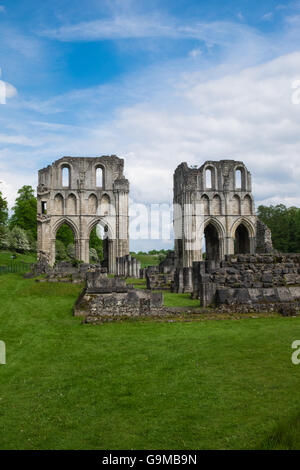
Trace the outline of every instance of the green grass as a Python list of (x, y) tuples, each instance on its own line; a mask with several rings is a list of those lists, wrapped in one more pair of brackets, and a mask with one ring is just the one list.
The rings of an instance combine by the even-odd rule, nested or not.
[(35, 263), (36, 261), (36, 254), (34, 253), (25, 253), (23, 254), (17, 253), (17, 258), (15, 259), (10, 258), (13, 254), (13, 252), (9, 251), (0, 251), (0, 266), (7, 265), (11, 263), (12, 262), (18, 262)]
[(72, 317), (72, 306), (80, 290), (80, 286), (55, 283), (36, 283), (13, 274), (0, 276), (0, 339), (7, 343), (7, 365), (0, 365), (0, 418), (1, 422), (0, 449), (239, 449), (260, 447), (285, 420), (289, 420), (288, 432), (296, 435), (293, 447), (300, 449), (298, 420), (300, 391), (300, 367), (291, 364), (292, 342), (300, 337), (300, 318), (271, 318), (170, 323), (131, 321), (96, 326), (81, 324), (81, 319)]
[(180, 294), (174, 293), (167, 291), (163, 291), (164, 301), (164, 305), (167, 307), (184, 307), (191, 308), (195, 307), (200, 308), (200, 303), (199, 299), (192, 299), (190, 294)]
[(159, 255), (140, 254), (134, 254), (133, 256), (141, 262), (141, 267), (144, 268), (150, 266), (155, 266), (159, 264), (160, 262), (160, 260)]
[(261, 449), (268, 450), (272, 449), (279, 450), (299, 450), (300, 446), (300, 414), (296, 415), (292, 419), (283, 421), (280, 425), (278, 425), (274, 431), (262, 442)]

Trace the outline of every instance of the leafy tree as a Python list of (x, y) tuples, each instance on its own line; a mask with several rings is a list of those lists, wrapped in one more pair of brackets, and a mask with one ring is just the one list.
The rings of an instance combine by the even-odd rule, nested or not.
[(56, 248), (56, 260), (58, 261), (67, 260), (67, 254), (65, 246), (61, 240), (56, 240), (56, 244), (55, 242)]
[(13, 208), (13, 214), (10, 220), (10, 229), (17, 226), (26, 231), (31, 232), (32, 235), (36, 240), (37, 236), (37, 200), (34, 195), (34, 191), (31, 186), (25, 185), (18, 192), (18, 196), (16, 200), (15, 205)]
[(92, 231), (90, 235), (90, 244), (89, 242), (90, 249), (93, 248), (96, 252), (98, 257), (102, 262), (103, 258), (103, 240), (97, 236), (96, 226)]
[(10, 245), (10, 236), (9, 238), (10, 233), (7, 227), (3, 225), (0, 225), (0, 249), (6, 250), (4, 249), (9, 249)]
[(62, 242), (64, 244), (65, 248), (66, 250), (69, 244), (74, 244), (74, 235), (72, 230), (69, 225), (65, 224), (63, 224), (59, 229), (57, 232), (56, 236), (56, 240), (58, 240)]
[(75, 247), (74, 243), (70, 243), (67, 247), (66, 252), (68, 257), (72, 259), (75, 259)]
[(6, 199), (2, 196), (2, 192), (0, 190), (0, 226), (2, 226), (6, 225), (8, 218), (8, 205)]
[(97, 252), (94, 248), (90, 248), (89, 250), (89, 254), (90, 262), (93, 263), (97, 263), (99, 262), (99, 258)]
[(281, 252), (300, 252), (300, 209), (295, 207), (287, 208), (284, 204), (274, 206), (272, 205), (268, 207), (262, 205), (258, 207), (258, 217), (271, 229), (274, 248)]
[(30, 244), (27, 237), (26, 232), (20, 227), (17, 226), (13, 227), (9, 234), (9, 248), (18, 252), (23, 253), (27, 251), (30, 251)]

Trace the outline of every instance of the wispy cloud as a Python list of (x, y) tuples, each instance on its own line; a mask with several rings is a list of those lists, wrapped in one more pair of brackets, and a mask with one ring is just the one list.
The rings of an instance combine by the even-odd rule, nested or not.
[(1, 5), (0, 6), (0, 13), (4, 13), (6, 11), (5, 6)]

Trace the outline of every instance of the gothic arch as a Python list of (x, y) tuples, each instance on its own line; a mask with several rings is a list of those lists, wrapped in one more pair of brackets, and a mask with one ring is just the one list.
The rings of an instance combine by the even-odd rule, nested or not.
[(252, 206), (253, 206), (253, 202), (252, 199), (248, 193), (244, 198), (243, 201), (243, 214), (246, 215), (252, 215), (253, 211)]
[(66, 214), (69, 215), (76, 215), (77, 213), (77, 199), (76, 195), (72, 192), (67, 196), (66, 201)]
[(91, 193), (88, 198), (88, 213), (91, 215), (95, 215), (97, 214), (98, 206), (98, 199), (96, 195), (97, 194)]
[(241, 197), (240, 199), (239, 195), (235, 194), (232, 199), (232, 215), (241, 215)]
[(210, 215), (210, 202), (209, 198), (205, 193), (201, 198), (202, 209), (203, 215)]
[(54, 239), (56, 239), (56, 235), (61, 226), (65, 224), (69, 226), (72, 230), (74, 235), (74, 239), (77, 240), (79, 239), (79, 229), (76, 224), (72, 220), (64, 216), (58, 220), (53, 226), (52, 231), (52, 235)]
[(54, 198), (54, 211), (55, 215), (64, 215), (64, 198), (61, 193), (57, 193)]
[(239, 219), (234, 222), (231, 228), (231, 237), (234, 238), (235, 238), (235, 233), (237, 229), (241, 224), (245, 226), (248, 231), (250, 239), (255, 237), (255, 228), (250, 221), (245, 218), (241, 217)]

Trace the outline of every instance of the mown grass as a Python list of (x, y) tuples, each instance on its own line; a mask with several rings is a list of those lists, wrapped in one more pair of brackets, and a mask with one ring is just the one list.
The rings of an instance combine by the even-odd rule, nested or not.
[[(262, 447), (264, 442), (288, 416), (292, 434), (297, 428), (293, 420), (299, 414), (299, 389), (300, 367), (291, 364), (292, 342), (300, 337), (300, 318), (278, 318), (208, 321), (185, 323), (134, 322), (108, 323), (98, 326), (81, 324), (81, 320), (72, 316), (72, 307), (81, 286), (56, 283), (36, 283), (11, 274), (0, 277), (0, 339), (7, 343), (7, 365), (0, 365), (0, 418), (1, 422), (0, 449), (241, 449)], [(293, 447), (300, 449), (299, 431), (296, 435)]]
[(3, 250), (5, 251), (0, 251), (0, 266), (7, 265), (8, 265), (12, 262), (19, 262), (32, 263), (36, 262), (36, 254), (34, 253), (23, 253), (25, 254), (17, 253), (16, 259), (12, 259), (13, 252), (6, 250), (8, 251)]
[(150, 266), (155, 266), (159, 264), (160, 263), (160, 259), (159, 255), (141, 254), (134, 254), (133, 256), (141, 262), (141, 267), (144, 268)]
[(262, 443), (259, 447), (264, 450), (299, 450), (300, 446), (300, 413), (296, 416), (294, 416), (288, 420), (286, 419), (281, 423), (264, 439)]
[[(191, 299), (191, 295), (187, 293), (185, 294), (178, 294), (167, 291), (163, 291), (164, 303), (165, 307), (176, 307), (199, 308), (200, 306), (199, 300)], [(142, 289), (146, 289), (146, 279), (126, 278), (126, 284), (132, 284), (135, 288)]]

